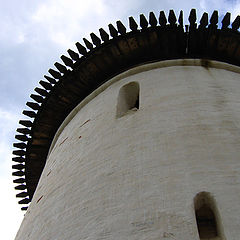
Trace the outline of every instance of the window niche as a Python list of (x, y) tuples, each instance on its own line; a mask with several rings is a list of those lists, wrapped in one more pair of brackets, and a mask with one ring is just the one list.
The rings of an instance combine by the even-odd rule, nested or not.
[(131, 110), (135, 110), (139, 109), (139, 84), (136, 82), (131, 82), (120, 88), (122, 89), (120, 89), (117, 101), (117, 108), (116, 117), (119, 118), (126, 114), (127, 113)]
[(200, 240), (224, 240), (223, 236), (223, 232), (218, 211), (216, 207), (216, 203), (213, 197), (207, 192), (199, 192), (194, 199), (194, 204), (196, 221)]

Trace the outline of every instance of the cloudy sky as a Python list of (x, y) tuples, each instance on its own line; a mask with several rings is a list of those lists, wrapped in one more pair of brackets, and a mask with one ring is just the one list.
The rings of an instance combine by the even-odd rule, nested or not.
[(83, 36), (89, 39), (89, 34), (92, 32), (98, 33), (98, 29), (102, 27), (106, 30), (109, 23), (114, 23), (119, 19), (126, 24), (129, 16), (134, 16), (136, 20), (139, 20), (139, 14), (143, 13), (147, 16), (150, 11), (154, 11), (157, 17), (160, 10), (164, 10), (168, 13), (169, 9), (174, 9), (178, 16), (180, 10), (184, 11), (186, 25), (189, 12), (191, 8), (196, 8), (198, 17), (205, 11), (211, 14), (214, 9), (218, 10), (220, 16), (226, 13), (227, 11), (232, 13), (232, 21), (240, 11), (240, 0), (187, 0), (183, 1), (171, 0), (64, 0), (12, 0), (10, 1), (0, 0), (1, 4), (0, 13), (1, 18), (0, 25), (0, 137), (0, 186), (1, 196), (0, 201), (1, 215), (0, 219), (1, 239), (8, 240), (13, 240), (21, 222), (24, 214), (17, 203), (11, 175), (11, 160), (12, 144), (14, 141), (15, 130), (18, 126), (18, 121), (22, 118), (21, 113), (25, 108), (25, 103), (29, 100), (29, 96), (47, 71), (57, 61), (62, 54), (66, 54), (66, 50), (70, 48), (75, 49), (74, 44), (76, 41), (82, 42)]

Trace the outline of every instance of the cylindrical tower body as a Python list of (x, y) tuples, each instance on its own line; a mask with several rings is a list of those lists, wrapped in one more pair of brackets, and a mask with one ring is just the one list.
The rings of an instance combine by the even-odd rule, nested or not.
[(160, 240), (160, 239), (199, 240), (199, 231), (203, 231), (200, 238), (238, 240), (240, 235), (240, 160), (240, 68), (223, 63), (210, 61), (207, 67), (201, 60), (189, 60), (166, 61), (139, 66), (117, 76), (105, 83), (78, 105), (66, 119), (58, 131), (52, 144), (45, 167), (33, 198), (17, 236), (16, 240), (36, 239), (41, 240), (59, 239), (64, 240), (88, 239), (135, 240)]

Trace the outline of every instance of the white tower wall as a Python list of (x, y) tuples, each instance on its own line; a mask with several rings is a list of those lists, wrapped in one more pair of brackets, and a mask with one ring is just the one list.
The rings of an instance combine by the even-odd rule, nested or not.
[[(158, 240), (162, 239), (199, 240), (194, 207), (194, 198), (200, 192), (208, 192), (215, 201), (217, 218), (221, 239), (239, 240), (240, 232), (240, 83), (240, 68), (212, 61), (208, 67), (203, 67), (200, 60), (177, 60), (160, 62), (137, 67), (114, 78), (98, 89), (75, 108), (62, 125), (55, 138), (39, 183), (16, 239), (21, 240), (33, 239), (44, 240), (56, 239), (67, 240), (89, 239), (134, 240)], [(121, 117), (116, 118), (119, 91), (124, 85), (136, 81), (139, 85), (139, 109), (134, 108)]]

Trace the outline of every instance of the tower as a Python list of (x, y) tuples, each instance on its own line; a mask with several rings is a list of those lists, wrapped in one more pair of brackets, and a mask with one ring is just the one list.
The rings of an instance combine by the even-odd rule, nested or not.
[(239, 155), (240, 129), (239, 33), (240, 17), (236, 18), (230, 30), (230, 13), (226, 14), (222, 21), (222, 29), (217, 29), (218, 13), (214, 11), (208, 24), (208, 14), (204, 13), (198, 27), (196, 23), (196, 11), (192, 10), (189, 17), (190, 24), (184, 31), (182, 11), (177, 19), (173, 10), (168, 13), (168, 24), (164, 12), (160, 11), (159, 22), (151, 11), (148, 21), (144, 15), (140, 15), (140, 29), (133, 17), (129, 18), (130, 32), (119, 20), (115, 26), (109, 25), (110, 36), (103, 29), (99, 29), (101, 40), (95, 33), (90, 34), (92, 42), (84, 39), (86, 47), (76, 42), (78, 53), (68, 49), (69, 57), (60, 56), (64, 64), (54, 63), (57, 70), (49, 69), (50, 77), (45, 75), (46, 81), (40, 81), (41, 88), (37, 87), (31, 96), (34, 101), (26, 103), (32, 110), (22, 112), (34, 120), (20, 120), (24, 128), (18, 128), (16, 138), (21, 141), (13, 145), (20, 149), (15, 151), (13, 161), (18, 162), (12, 167), (19, 170), (12, 174), (19, 177), (14, 180), (17, 190), (25, 190), (16, 196), (21, 197), (20, 204), (27, 204), (31, 201), (16, 239), (154, 239), (196, 239), (235, 240), (239, 239), (240, 205)]

